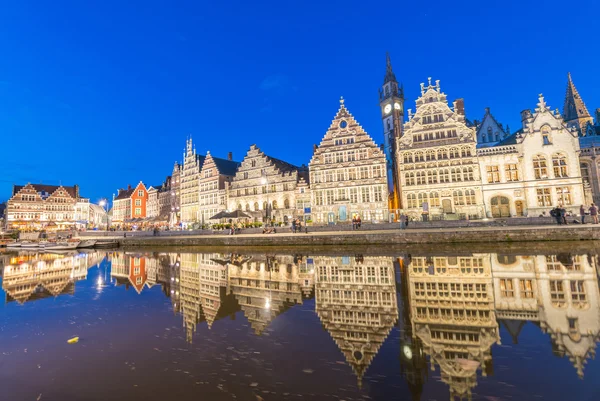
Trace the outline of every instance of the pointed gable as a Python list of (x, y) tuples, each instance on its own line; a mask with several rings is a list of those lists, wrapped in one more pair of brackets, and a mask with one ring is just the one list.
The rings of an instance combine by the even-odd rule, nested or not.
[(481, 121), (477, 126), (477, 135), (478, 147), (492, 146), (507, 138), (509, 134), (502, 125), (494, 117), (491, 113), (490, 108), (486, 108), (484, 116)]
[(344, 99), (341, 97), (339, 109), (331, 123), (329, 128), (322, 139), (319, 146), (315, 150), (310, 163), (311, 165), (316, 162), (323, 162), (320, 155), (339, 148), (348, 149), (352, 148), (371, 149), (374, 156), (378, 156), (385, 157), (380, 148), (346, 108)]

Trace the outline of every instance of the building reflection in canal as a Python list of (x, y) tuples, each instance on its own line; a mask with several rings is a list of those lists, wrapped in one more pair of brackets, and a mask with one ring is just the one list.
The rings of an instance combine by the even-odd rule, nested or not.
[[(171, 301), (173, 312), (181, 316), (187, 342), (192, 343), (202, 322), (210, 329), (222, 318), (234, 319), (240, 310), (255, 336), (261, 336), (281, 314), (310, 300), (320, 321), (352, 370), (360, 387), (370, 366), (393, 329), (399, 330), (400, 345), (399, 350), (400, 371), (415, 399), (422, 399), (428, 382), (439, 379), (445, 384), (451, 399), (471, 399), (480, 376), (494, 376), (493, 349), (502, 342), (518, 348), (520, 330), (530, 321), (551, 339), (553, 355), (570, 360), (575, 375), (584, 379), (586, 362), (595, 356), (595, 350), (600, 338), (600, 308), (598, 255), (578, 253), (528, 255), (483, 253), (443, 254), (406, 254), (395, 256), (287, 254), (185, 253), (112, 252), (110, 256), (112, 283), (140, 293), (158, 286)], [(87, 278), (87, 269), (103, 259), (104, 253), (30, 254), (3, 256), (3, 287), (7, 302), (23, 303), (46, 297), (74, 293), (75, 282)]]
[(104, 258), (105, 254), (100, 252), (75, 252), (53, 253), (21, 252), (17, 254), (8, 254), (0, 256), (2, 260), (2, 288), (5, 294), (5, 303), (16, 302), (20, 304), (31, 301), (68, 294), (74, 294), (76, 282), (87, 278), (88, 268), (98, 264)]

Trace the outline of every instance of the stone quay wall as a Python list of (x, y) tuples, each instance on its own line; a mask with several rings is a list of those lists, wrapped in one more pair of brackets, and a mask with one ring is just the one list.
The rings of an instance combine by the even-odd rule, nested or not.
[(550, 226), (539, 226), (515, 227), (481, 227), (434, 229), (407, 229), (373, 230), (314, 232), (292, 234), (286, 228), (278, 229), (278, 234), (245, 233), (237, 235), (215, 234), (208, 232), (199, 235), (187, 233), (175, 232), (153, 236), (151, 232), (127, 232), (126, 238), (123, 233), (85, 233), (85, 238), (92, 238), (116, 240), (123, 246), (131, 247), (142, 246), (207, 246), (211, 247), (224, 246), (346, 246), (351, 245), (372, 246), (407, 244), (455, 244), (478, 243), (497, 243), (500, 251), (504, 244), (518, 242), (543, 241), (569, 241), (600, 240), (600, 226), (588, 225)]

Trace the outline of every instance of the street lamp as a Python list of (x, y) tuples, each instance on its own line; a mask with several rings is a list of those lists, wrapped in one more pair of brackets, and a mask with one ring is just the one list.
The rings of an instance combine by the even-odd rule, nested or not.
[(108, 202), (106, 199), (105, 199), (101, 199), (103, 200), (100, 200), (99, 205), (103, 208), (105, 208), (106, 214), (106, 231), (110, 230), (109, 229), (110, 224), (109, 223)]

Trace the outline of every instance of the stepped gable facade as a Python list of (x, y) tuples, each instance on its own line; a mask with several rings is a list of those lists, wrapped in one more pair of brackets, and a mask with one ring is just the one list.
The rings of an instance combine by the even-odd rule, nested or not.
[(11, 198), (7, 202), (5, 213), (6, 228), (33, 229), (42, 229), (48, 227), (63, 229), (75, 228), (76, 222), (76, 205), (80, 198), (78, 185), (71, 186), (35, 184), (30, 183), (25, 185), (14, 185)]
[(363, 221), (381, 221), (386, 218), (388, 209), (387, 164), (385, 154), (348, 111), (341, 98), (339, 109), (321, 142), (315, 149), (309, 165), (310, 173), (312, 220), (317, 223), (327, 223), (348, 222), (359, 215)]
[(200, 189), (200, 172), (206, 156), (198, 155), (190, 137), (186, 142), (186, 147), (184, 155), (184, 160), (180, 175), (180, 196), (181, 222), (184, 228), (191, 227), (193, 223), (198, 223), (200, 219), (199, 195)]
[(231, 184), (240, 164), (232, 160), (232, 154), (230, 153), (227, 159), (218, 158), (213, 156), (209, 151), (207, 153), (199, 175), (199, 213), (201, 222), (207, 222), (218, 213), (227, 209), (227, 199)]
[(299, 167), (267, 155), (255, 145), (252, 145), (243, 160), (240, 164), (231, 183), (228, 200), (228, 211), (241, 210), (255, 221), (278, 222), (285, 222), (297, 217), (304, 212), (297, 209), (296, 202), (297, 189), (302, 180), (306, 181), (308, 174), (306, 167)]
[(446, 219), (480, 218), (484, 216), (484, 209), (480, 174), (476, 151), (477, 140), (475, 129), (468, 125), (464, 113), (464, 103), (461, 98), (454, 102), (453, 109), (449, 107), (446, 94), (441, 91), (439, 81), (433, 84), (429, 78), (428, 85), (421, 84), (421, 95), (416, 102), (416, 112), (408, 111), (408, 120), (404, 126), (403, 136), (398, 140), (398, 154), (397, 158), (403, 208), (410, 218), (420, 219), (422, 214), (428, 213), (433, 219), (444, 213)]

